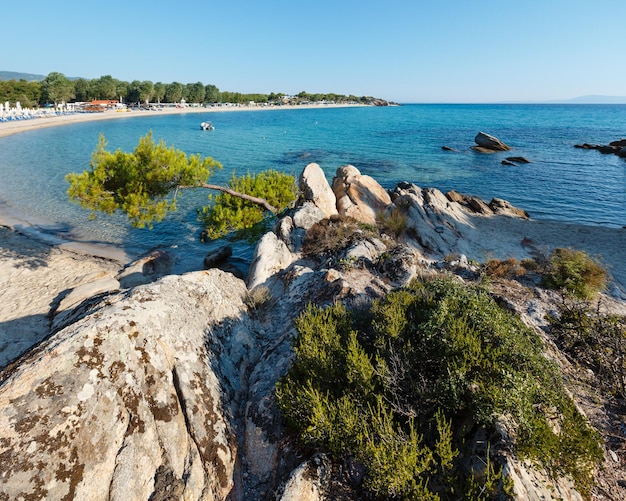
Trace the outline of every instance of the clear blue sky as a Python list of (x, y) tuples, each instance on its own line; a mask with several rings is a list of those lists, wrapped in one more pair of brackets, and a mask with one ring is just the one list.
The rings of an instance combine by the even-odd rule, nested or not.
[(178, 2), (158, 0), (36, 0), (24, 1), (6, 0), (2, 8), (0, 70), (47, 74), (56, 70), (67, 76), (93, 78), (108, 74), (118, 79), (213, 84), (223, 91), (271, 93), (326, 92), (374, 96), (400, 102), (487, 102), (565, 99), (591, 94), (626, 96), (626, 31), (623, 26), (624, 0), (503, 0), (499, 2), (482, 0), (387, 0), (383, 2), (348, 0), (299, 2), (295, 0), (190, 0)]

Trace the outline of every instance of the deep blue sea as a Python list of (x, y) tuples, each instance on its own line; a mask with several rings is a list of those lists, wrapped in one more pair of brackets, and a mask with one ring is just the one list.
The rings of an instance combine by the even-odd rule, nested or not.
[[(617, 227), (626, 226), (626, 159), (573, 147), (583, 142), (604, 144), (626, 137), (626, 105), (488, 105), (427, 104), (402, 106), (223, 112), (161, 116), (143, 116), (55, 127), (0, 138), (0, 205), (38, 223), (43, 230), (73, 239), (111, 243), (135, 254), (162, 246), (195, 246), (199, 230), (195, 209), (208, 202), (206, 190), (184, 192), (177, 212), (150, 231), (130, 228), (123, 216), (89, 218), (89, 213), (67, 200), (65, 174), (87, 169), (100, 132), (105, 134), (110, 149), (132, 150), (140, 137), (151, 131), (157, 138), (190, 154), (210, 155), (225, 166), (210, 182), (227, 183), (233, 171), (239, 174), (273, 168), (298, 175), (309, 162), (319, 162), (330, 181), (339, 165), (352, 164), (390, 189), (401, 181), (477, 195), (489, 201), (493, 196), (503, 198), (528, 211), (532, 218)], [(479, 130), (494, 135), (513, 148), (509, 153), (481, 154), (470, 149)], [(524, 156), (532, 163), (503, 167), (501, 162), (507, 156)], [(215, 131), (200, 131), (200, 121), (212, 120)], [(441, 150), (444, 145), (458, 150), (453, 152)]]

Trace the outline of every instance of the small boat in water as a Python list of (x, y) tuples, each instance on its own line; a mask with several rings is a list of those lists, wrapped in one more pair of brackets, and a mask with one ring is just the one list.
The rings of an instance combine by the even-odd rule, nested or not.
[(200, 125), (202, 130), (211, 130), (211, 131), (215, 129), (212, 123), (213, 122), (202, 122)]

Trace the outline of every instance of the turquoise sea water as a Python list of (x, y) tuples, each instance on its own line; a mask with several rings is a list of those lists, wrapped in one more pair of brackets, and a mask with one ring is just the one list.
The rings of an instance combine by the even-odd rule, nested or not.
[[(533, 218), (618, 227), (626, 226), (626, 160), (573, 147), (582, 142), (606, 144), (626, 136), (626, 105), (437, 105), (433, 104), (380, 108), (343, 108), (228, 112), (158, 116), (149, 115), (49, 128), (0, 138), (0, 205), (39, 223), (43, 230), (69, 238), (115, 244), (134, 254), (161, 246), (195, 246), (199, 229), (195, 209), (206, 202), (206, 191), (184, 192), (178, 211), (151, 231), (130, 228), (123, 216), (89, 218), (89, 213), (67, 202), (65, 174), (86, 169), (100, 132), (104, 133), (111, 149), (132, 150), (139, 138), (151, 130), (154, 136), (187, 152), (211, 156), (225, 166), (210, 182), (226, 183), (234, 169), (238, 174), (273, 168), (297, 174), (310, 162), (318, 162), (331, 180), (338, 166), (350, 163), (391, 189), (401, 180), (480, 196), (488, 201), (495, 195), (529, 211)], [(469, 150), (477, 131), (491, 133), (512, 147), (512, 151), (487, 155)], [(507, 156), (525, 156), (532, 163), (505, 167), (500, 162)], [(213, 131), (200, 131), (199, 122), (210, 119), (217, 128)], [(443, 145), (455, 148), (455, 152), (442, 151)]]

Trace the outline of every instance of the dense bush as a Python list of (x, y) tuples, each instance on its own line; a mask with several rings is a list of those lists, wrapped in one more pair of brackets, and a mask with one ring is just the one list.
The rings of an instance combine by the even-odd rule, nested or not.
[(543, 275), (545, 285), (551, 288), (562, 289), (572, 296), (581, 299), (592, 299), (606, 288), (608, 278), (608, 274), (598, 261), (583, 251), (570, 249), (557, 248), (552, 253), (547, 262), (547, 267)]
[(542, 344), (538, 336), (524, 326), (520, 320), (497, 306), (484, 290), (465, 286), (449, 279), (414, 284), (374, 303), (368, 313), (353, 316), (340, 304), (324, 309), (309, 307), (296, 321), (295, 363), (277, 387), (277, 399), (290, 425), (296, 429), (304, 443), (324, 448), (338, 458), (352, 455), (367, 468), (364, 488), (375, 495), (388, 498), (433, 499), (485, 498), (507, 492), (508, 486), (486, 452), (482, 462), (491, 466), (479, 472), (468, 471), (463, 465), (472, 434), (482, 427), (491, 435), (500, 416), (504, 416), (516, 426), (516, 448), (519, 455), (537, 461), (555, 475), (570, 474), (584, 492), (589, 486), (591, 471), (601, 456), (597, 434), (591, 429), (565, 393), (557, 368), (542, 355)]

